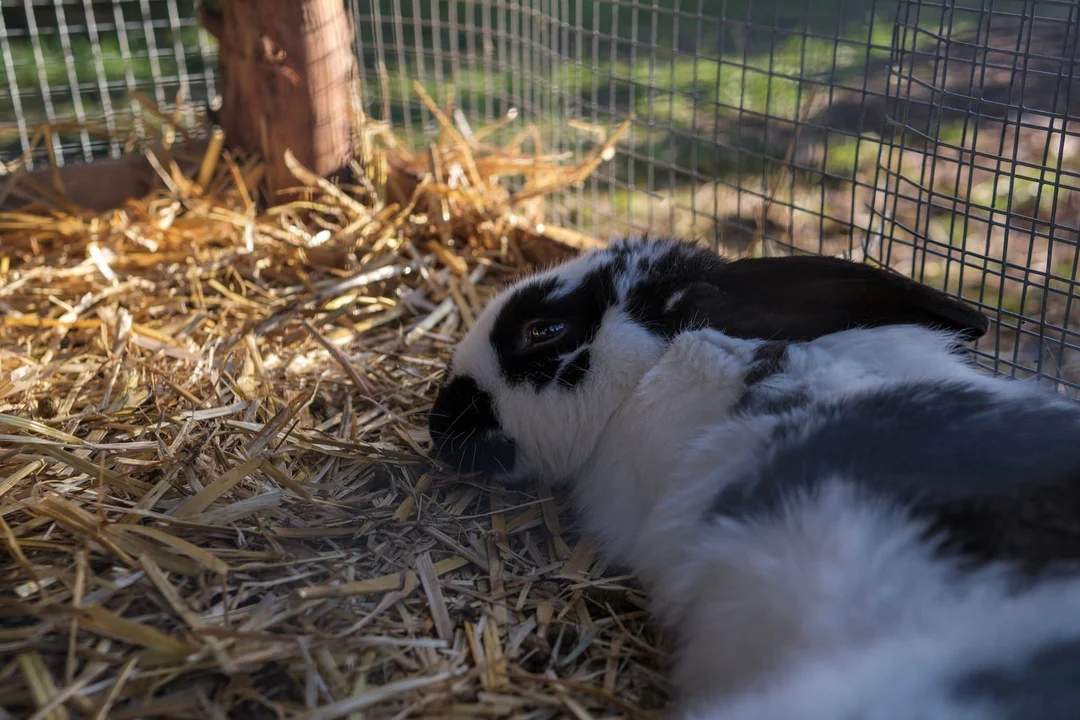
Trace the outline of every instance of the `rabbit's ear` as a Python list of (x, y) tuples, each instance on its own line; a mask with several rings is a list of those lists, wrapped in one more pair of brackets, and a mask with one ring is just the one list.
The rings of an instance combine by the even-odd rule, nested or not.
[(675, 325), (706, 325), (736, 337), (772, 339), (800, 342), (848, 329), (901, 324), (913, 324), (956, 331), (966, 340), (974, 340), (985, 334), (989, 325), (988, 318), (972, 307), (942, 292), (916, 282), (894, 272), (855, 262), (826, 256), (790, 256), (746, 259), (725, 263), (711, 273), (708, 281), (699, 281), (681, 289), (668, 305), (669, 322)]

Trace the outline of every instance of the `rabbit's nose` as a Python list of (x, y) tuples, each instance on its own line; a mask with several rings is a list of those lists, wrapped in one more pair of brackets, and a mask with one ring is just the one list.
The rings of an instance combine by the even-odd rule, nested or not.
[(481, 388), (475, 380), (467, 376), (457, 376), (440, 390), (429, 415), (429, 427), (435, 458), (462, 473), (482, 475), (494, 479), (505, 478), (511, 475), (515, 464), (516, 444), (501, 431), (490, 394)]

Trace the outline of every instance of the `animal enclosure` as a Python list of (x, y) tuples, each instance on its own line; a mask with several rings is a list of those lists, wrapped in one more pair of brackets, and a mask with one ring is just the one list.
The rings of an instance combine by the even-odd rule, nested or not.
[[(518, 124), (535, 123), (545, 151), (583, 151), (593, 126), (613, 127), (632, 115), (633, 122), (615, 157), (579, 187), (550, 198), (548, 210), (562, 223), (604, 239), (616, 234), (650, 232), (704, 239), (727, 253), (825, 252), (878, 262), (973, 301), (998, 321), (979, 349), (982, 362), (996, 370), (1055, 381), (1066, 392), (1080, 383), (1080, 317), (1074, 309), (1079, 221), (1077, 96), (1078, 8), (1071, 0), (825, 0), (667, 0), (650, 2), (349, 0), (364, 109), (375, 118), (384, 115), (414, 144), (430, 139), (438, 126), (410, 87), (415, 79), (440, 99), (451, 89), (464, 122), (487, 123), (517, 112)], [(4, 74), (1, 90), (3, 159), (10, 160), (28, 150), (35, 127), (45, 120), (55, 125), (57, 164), (117, 155), (128, 132), (139, 132), (142, 107), (128, 92), (141, 90), (166, 109), (182, 91), (190, 115), (215, 99), (215, 42), (198, 24), (194, 0), (38, 2), (5, 3), (0, 35)]]

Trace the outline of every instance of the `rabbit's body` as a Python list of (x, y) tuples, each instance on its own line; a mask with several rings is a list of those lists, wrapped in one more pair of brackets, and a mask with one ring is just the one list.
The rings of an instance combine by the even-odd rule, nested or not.
[[(911, 325), (839, 332), (811, 342), (784, 345), (782, 355), (760, 359), (767, 342), (733, 339), (709, 329), (683, 333), (614, 416), (575, 485), (583, 514), (594, 518), (593, 531), (606, 540), (610, 553), (622, 558), (636, 529), (661, 499), (671, 494), (675, 477), (712, 478), (703, 482), (717, 494), (708, 504), (716, 515), (739, 516), (769, 511), (794, 491), (810, 489), (829, 476), (842, 472), (888, 502), (898, 503), (946, 530), (953, 549), (966, 549), (987, 559), (1006, 557), (1037, 567), (1046, 562), (1080, 559), (1080, 522), (1052, 522), (1079, 517), (1080, 495), (1080, 407), (1031, 383), (984, 374), (955, 352), (956, 336)], [(759, 369), (763, 362), (771, 365), (766, 376)], [(1025, 523), (1040, 523), (1025, 534)]]
[[(1080, 532), (1051, 525), (1080, 502), (1080, 409), (1030, 383), (994, 378), (979, 371), (958, 351), (962, 340), (985, 332), (985, 321), (956, 301), (882, 271), (823, 258), (731, 263), (679, 243), (625, 243), (522, 281), (493, 300), (456, 351), (450, 375), (432, 411), (431, 428), (438, 456), (465, 471), (477, 471), (506, 484), (533, 479), (570, 486), (587, 528), (607, 555), (637, 571), (650, 593), (656, 617), (680, 638), (674, 679), (681, 701), (704, 718), (790, 718), (800, 702), (819, 702), (822, 718), (992, 718), (1005, 704), (968, 693), (964, 713), (947, 714), (969, 676), (1025, 660), (1040, 649), (1080, 638), (1080, 584), (1043, 579), (1020, 591), (1010, 560), (1038, 564), (1080, 556)], [(926, 711), (890, 716), (883, 705), (895, 697)], [(1001, 524), (1014, 508), (1028, 511), (1021, 523)], [(979, 687), (1007, 693), (1006, 680)]]
[[(634, 241), (616, 244), (522, 280), (493, 298), (455, 350), (451, 372), (431, 412), (430, 427), (438, 456), (463, 471), (478, 472), (508, 484), (539, 478), (553, 483), (574, 481), (614, 411), (682, 331), (710, 327), (733, 337), (796, 342), (859, 326), (894, 325), (904, 322), (934, 324), (968, 335), (985, 333), (986, 318), (944, 295), (889, 273), (829, 257), (769, 258), (728, 263), (715, 254), (678, 241)], [(553, 334), (535, 337), (529, 333), (557, 329)]]
[[(584, 497), (580, 505), (587, 516), (610, 510), (613, 530), (626, 532), (627, 518), (642, 521), (641, 513), (618, 507), (624, 502), (637, 502), (643, 511), (654, 507), (659, 498), (670, 492), (673, 474), (700, 462), (689, 474), (734, 478), (751, 472), (764, 458), (764, 447), (783, 419), (789, 424), (807, 416), (809, 407), (913, 383), (953, 382), (973, 387), (999, 386), (1001, 382), (978, 371), (955, 353), (956, 337), (909, 325), (834, 333), (808, 343), (784, 343), (777, 352), (775, 342), (735, 339), (710, 329), (683, 332), (614, 414), (583, 472), (573, 485)], [(628, 478), (637, 475), (643, 479), (627, 488)], [(610, 550), (618, 557), (621, 550), (613, 545)], [(597, 526), (602, 538), (611, 535)]]
[[(888, 674), (943, 643), (956, 645), (946, 674), (925, 678), (927, 709), (952, 707), (950, 682), (981, 670), (980, 646), (964, 647), (974, 631), (1029, 612), (1051, 640), (1072, 632), (1069, 617), (1080, 623), (1080, 584), (1040, 585), (1035, 593), (1017, 596), (1011, 569), (994, 563), (974, 569), (958, 562), (954, 549), (971, 546), (994, 558), (993, 535), (969, 537), (947, 510), (981, 506), (1005, 519), (1009, 505), (1037, 498), (1040, 483), (1075, 496), (1080, 492), (1080, 446), (1066, 442), (1080, 435), (1080, 409), (1030, 384), (986, 376), (952, 353), (951, 336), (913, 327), (891, 327), (847, 332), (789, 347), (769, 376), (748, 387), (762, 343), (734, 340), (710, 330), (683, 333), (611, 420), (575, 490), (581, 513), (607, 553), (631, 567), (647, 585), (656, 616), (675, 631), (680, 643), (674, 682), (685, 702), (715, 703), (802, 667), (893, 662)], [(1023, 454), (993, 435), (1005, 428), (1036, 445)], [(1031, 639), (1027, 633), (1007, 640), (1011, 663)], [(844, 702), (882, 701), (864, 688)], [(770, 412), (790, 395), (803, 398), (797, 405)], [(1080, 549), (1076, 534), (1058, 553)], [(1032, 560), (1030, 547), (1018, 547), (1017, 555)], [(773, 686), (765, 705), (779, 702)]]
[[(1018, 592), (1005, 568), (990, 566), (967, 572), (939, 556), (922, 535), (923, 528), (897, 509), (869, 499), (839, 478), (812, 495), (789, 504), (783, 513), (761, 522), (729, 521), (715, 524), (684, 547), (674, 550), (665, 574), (679, 579), (685, 602), (671, 622), (678, 646), (672, 682), (687, 716), (756, 720), (875, 718), (1032, 718), (1066, 720), (1080, 711), (1080, 651), (1060, 658), (1061, 665), (1042, 666), (1038, 674), (1023, 675), (1025, 667), (1056, 648), (1080, 644), (1080, 582), (1047, 580)], [(996, 696), (1011, 692), (1028, 696), (1027, 713), (1007, 714)], [(658, 583), (649, 585), (656, 609), (675, 598), (675, 590)], [(1069, 708), (1067, 712), (1032, 712), (1040, 701)], [(1049, 689), (1039, 675), (1073, 680)]]

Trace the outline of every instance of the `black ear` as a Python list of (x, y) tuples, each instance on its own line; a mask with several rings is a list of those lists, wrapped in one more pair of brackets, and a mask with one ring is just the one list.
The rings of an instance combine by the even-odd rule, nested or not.
[(686, 288), (669, 307), (671, 324), (685, 326), (702, 323), (736, 337), (801, 342), (851, 328), (903, 324), (915, 324), (960, 332), (965, 340), (974, 340), (985, 334), (989, 326), (988, 318), (960, 300), (891, 271), (860, 263), (827, 256), (787, 256), (746, 259), (725, 263), (710, 273), (709, 281), (699, 281)]

